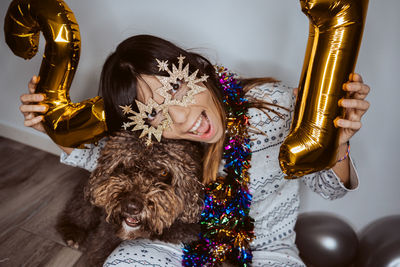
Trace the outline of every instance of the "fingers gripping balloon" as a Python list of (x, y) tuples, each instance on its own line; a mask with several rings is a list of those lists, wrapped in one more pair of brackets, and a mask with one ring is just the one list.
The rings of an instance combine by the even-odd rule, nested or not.
[(41, 79), (35, 92), (46, 94), (46, 99), (42, 102), (50, 107), (44, 117), (44, 125), (47, 132), (54, 142), (60, 145), (70, 147), (76, 147), (84, 143), (95, 142), (103, 136), (106, 129), (103, 101), (99, 96), (79, 103), (71, 103), (69, 96), (69, 89), (79, 61), (80, 49), (80, 37), (78, 25), (72, 12), (62, 0), (14, 0), (10, 5), (5, 18), (5, 26), (4, 26), (6, 42), (15, 54), (25, 59), (30, 59), (37, 53), (40, 31), (42, 31), (46, 41), (46, 46), (39, 74)]
[(368, 0), (300, 0), (302, 10), (310, 19), (310, 30), (304, 63), (299, 85), (298, 97), (290, 132), (281, 147), (279, 158), (282, 170), (291, 178), (318, 171), (333, 166), (337, 160), (338, 138), (338, 129), (334, 127), (334, 119), (342, 113), (338, 106), (338, 100), (344, 96), (342, 85), (347, 81), (349, 74), (353, 72), (362, 37), (363, 28), (368, 4)]

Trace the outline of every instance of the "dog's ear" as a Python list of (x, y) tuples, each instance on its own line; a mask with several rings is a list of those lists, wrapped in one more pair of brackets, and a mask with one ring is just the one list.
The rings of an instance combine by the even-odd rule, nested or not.
[(90, 200), (93, 189), (98, 187), (105, 181), (110, 179), (114, 172), (119, 172), (115, 169), (125, 169), (126, 165), (133, 160), (134, 160), (138, 150), (137, 143), (138, 145), (138, 139), (136, 136), (126, 132), (120, 132), (115, 135), (110, 137), (107, 141), (105, 146), (102, 150), (95, 170), (91, 174), (88, 185), (85, 189), (85, 197)]
[(97, 166), (94, 172), (94, 176), (104, 176), (108, 177), (115, 169), (119, 167), (123, 168), (132, 165), (128, 163), (130, 163), (140, 156), (140, 151), (142, 151), (143, 141), (140, 139), (133, 133), (126, 131), (121, 131), (110, 137), (105, 146), (102, 150), (98, 162)]
[(96, 169), (91, 173), (88, 184), (84, 190), (85, 198), (93, 202), (93, 197), (94, 191), (108, 180), (109, 180), (111, 176), (114, 171), (121, 163), (124, 159), (119, 155), (113, 153), (113, 149), (108, 149), (106, 144), (106, 146), (103, 150), (101, 155), (98, 161)]
[(114, 170), (114, 169), (124, 161), (123, 153), (117, 153), (121, 151), (119, 151), (113, 147), (106, 145), (104, 149), (102, 151), (101, 155), (98, 160), (98, 162), (96, 168), (92, 173), (91, 178), (92, 179), (95, 177), (105, 177), (105, 178), (101, 180), (107, 179), (107, 178)]
[(203, 207), (203, 186), (200, 181), (202, 180), (202, 147), (200, 143), (183, 140), (165, 140), (163, 147), (159, 149), (158, 153), (164, 152), (168, 162), (170, 162), (169, 167), (170, 170), (173, 175), (173, 182), (176, 194), (181, 197), (181, 198), (184, 203), (184, 208), (178, 218), (182, 223), (194, 223), (198, 221)]
[(191, 194), (192, 196), (191, 201), (185, 203), (185, 207), (184, 210), (181, 215), (180, 214), (179, 220), (184, 223), (196, 223), (200, 220), (200, 216), (204, 206), (204, 202), (201, 194), (203, 194), (202, 192), (198, 192), (198, 193)]
[(179, 218), (180, 221), (184, 223), (196, 223), (199, 219), (204, 206), (204, 188), (202, 183), (200, 182), (201, 178), (202, 169), (201, 168), (201, 163), (197, 162), (192, 162), (192, 164), (186, 164), (183, 169), (184, 173), (179, 173), (176, 175), (180, 176), (176, 182), (175, 190), (177, 194), (181, 196), (185, 201), (183, 211)]

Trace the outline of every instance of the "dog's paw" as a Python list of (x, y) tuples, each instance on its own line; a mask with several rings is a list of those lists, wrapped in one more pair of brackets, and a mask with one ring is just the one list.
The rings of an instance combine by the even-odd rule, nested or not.
[(66, 244), (70, 247), (78, 250), (79, 248), (79, 243), (72, 240), (66, 240)]
[(68, 246), (75, 249), (83, 249), (82, 244), (83, 246), (87, 237), (87, 230), (83, 229), (76, 225), (71, 223), (64, 223), (62, 224), (58, 224), (57, 226), (57, 230), (66, 244)]

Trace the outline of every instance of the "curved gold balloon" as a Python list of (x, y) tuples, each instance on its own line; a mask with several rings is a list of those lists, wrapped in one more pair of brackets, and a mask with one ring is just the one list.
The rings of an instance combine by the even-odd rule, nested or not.
[(343, 85), (348, 79), (350, 73), (354, 71), (355, 64), (361, 41), (367, 10), (368, 0), (300, 0), (302, 11), (309, 17), (310, 25), (309, 37), (299, 87), (297, 100), (290, 132), (281, 147), (279, 158), (282, 171), (287, 174), (290, 179), (331, 167), (337, 162), (338, 138), (338, 129), (334, 127), (334, 119), (342, 114), (342, 109), (338, 107), (338, 100), (344, 96)]
[(103, 101), (99, 96), (79, 103), (71, 103), (69, 96), (69, 89), (79, 61), (80, 51), (80, 35), (78, 25), (73, 13), (63, 1), (59, 0), (14, 0), (10, 5), (6, 15), (4, 28), (6, 41), (8, 45), (15, 54), (25, 59), (30, 59), (37, 53), (40, 31), (42, 31), (46, 41), (45, 51), (39, 74), (40, 78), (36, 92), (45, 94), (46, 98), (42, 103), (48, 105), (49, 109), (44, 116), (44, 125), (48, 134), (56, 144), (68, 147), (76, 147), (86, 143), (92, 143), (104, 136), (106, 129)]

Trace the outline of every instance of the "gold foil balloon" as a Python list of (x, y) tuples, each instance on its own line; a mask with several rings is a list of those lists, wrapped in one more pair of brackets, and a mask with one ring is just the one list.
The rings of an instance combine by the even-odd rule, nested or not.
[(291, 178), (322, 170), (333, 166), (337, 162), (338, 138), (339, 129), (334, 127), (334, 119), (342, 114), (342, 109), (338, 107), (338, 102), (345, 94), (341, 87), (348, 80), (349, 74), (353, 72), (362, 36), (368, 4), (368, 0), (300, 0), (302, 11), (309, 17), (310, 25), (309, 36), (304, 63), (299, 85), (298, 96), (294, 112), (294, 116), (290, 132), (281, 147), (279, 157), (281, 169)]
[(8, 45), (15, 54), (25, 59), (30, 59), (35, 55), (38, 49), (39, 35), (41, 30), (46, 40), (45, 50), (39, 74), (40, 78), (36, 92), (45, 94), (46, 98), (42, 103), (48, 105), (49, 109), (44, 116), (44, 125), (48, 134), (56, 144), (68, 147), (76, 147), (82, 144), (94, 142), (104, 136), (106, 129), (103, 101), (99, 96), (79, 103), (71, 103), (69, 95), (69, 89), (79, 61), (80, 49), (80, 35), (78, 25), (73, 13), (63, 1), (59, 0), (13, 0), (6, 15), (4, 28), (6, 41)]

